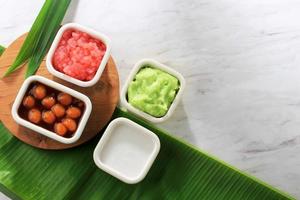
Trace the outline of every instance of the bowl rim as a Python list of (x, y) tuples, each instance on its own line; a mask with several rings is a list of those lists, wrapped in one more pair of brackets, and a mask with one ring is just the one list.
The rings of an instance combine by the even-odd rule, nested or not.
[[(111, 41), (106, 35), (88, 27), (81, 25), (77, 23), (67, 23), (60, 28), (55, 37), (48, 52), (46, 59), (46, 65), (49, 72), (55, 76), (59, 78), (77, 85), (83, 87), (89, 87), (95, 85), (99, 80), (102, 74), (109, 59), (111, 51)], [(105, 44), (106, 48), (106, 50), (95, 75), (92, 80), (86, 81), (82, 81), (65, 74), (55, 69), (52, 63), (52, 58), (57, 47), (60, 41), (63, 34), (67, 29), (75, 29), (84, 32), (97, 39), (101, 41)]]
[[(182, 94), (186, 84), (185, 81), (184, 77), (178, 72), (171, 68), (155, 60), (150, 58), (146, 58), (137, 62), (131, 71), (121, 91), (120, 99), (121, 105), (122, 106), (124, 107), (129, 111), (143, 118), (148, 121), (155, 123), (160, 123), (166, 121), (173, 113), (179, 102), (182, 97)], [(174, 77), (178, 79), (180, 86), (178, 91), (176, 95), (167, 112), (164, 116), (160, 117), (155, 117), (147, 113), (136, 108), (129, 103), (126, 97), (127, 96), (127, 92), (129, 85), (134, 78), (135, 76), (141, 68), (146, 65), (149, 65), (154, 68), (159, 69), (174, 76)]]
[[(89, 98), (85, 95), (79, 92), (51, 80), (38, 75), (34, 75), (26, 79), (23, 83), (16, 97), (12, 107), (11, 111), (13, 118), (17, 123), (34, 131), (45, 136), (62, 143), (66, 144), (70, 144), (76, 142), (80, 138), (91, 113), (92, 108), (92, 104)], [(79, 123), (77, 129), (74, 134), (71, 138), (67, 138), (60, 136), (53, 132), (35, 124), (28, 121), (20, 117), (18, 113), (18, 110), (21, 104), (29, 86), (33, 81), (36, 81), (53, 88), (59, 91), (67, 93), (76, 98), (84, 102), (85, 104), (85, 110)]]
[[(159, 152), (160, 148), (160, 141), (157, 135), (151, 131), (140, 125), (134, 122), (133, 121), (123, 117), (119, 117), (110, 122), (104, 133), (94, 150), (93, 154), (93, 158), (95, 163), (99, 168), (113, 176), (126, 183), (130, 184), (134, 184), (139, 182), (143, 180), (147, 174), (155, 160)], [(153, 143), (153, 147), (152, 152), (148, 155), (148, 159), (146, 164), (144, 165), (139, 174), (135, 177), (130, 177), (114, 169), (101, 161), (101, 152), (111, 137), (114, 132), (114, 129), (120, 124), (121, 124), (134, 127), (145, 134), (150, 137)]]

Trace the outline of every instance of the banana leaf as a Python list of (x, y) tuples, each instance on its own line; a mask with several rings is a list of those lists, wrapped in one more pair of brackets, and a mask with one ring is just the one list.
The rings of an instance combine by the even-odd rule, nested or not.
[(37, 149), (23, 143), (10, 135), (7, 129), (0, 123), (0, 191), (6, 194), (13, 199), (82, 199), (86, 200), (93, 199), (130, 199), (134, 200), (139, 199), (218, 199), (261, 199), (293, 199), (293, 198), (274, 188), (239, 171), (238, 170), (178, 139), (148, 123), (118, 108), (117, 108), (114, 114), (114, 118), (121, 117), (126, 117), (142, 125), (157, 134), (161, 142), (161, 149), (157, 158), (145, 179), (141, 182), (137, 184), (131, 185), (123, 183), (97, 168), (93, 163), (92, 152), (100, 138), (101, 134), (91, 141), (79, 147), (67, 150), (57, 151), (52, 151)]

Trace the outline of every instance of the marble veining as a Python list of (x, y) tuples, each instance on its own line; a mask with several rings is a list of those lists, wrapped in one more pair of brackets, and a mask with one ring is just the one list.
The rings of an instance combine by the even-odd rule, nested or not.
[[(159, 126), (238, 168), (300, 199), (300, 55), (300, 11), (300, 1), (294, 0), (253, 0), (249, 1), (229, 0), (154, 0), (150, 1), (142, 0), (123, 1), (119, 0), (73, 0), (64, 22), (78, 22), (107, 34), (112, 39), (112, 53), (117, 63), (122, 84), (124, 82), (134, 64), (141, 58), (150, 57), (170, 66), (181, 73), (186, 78), (187, 86), (182, 100), (172, 118)], [(0, 0), (0, 44), (9, 45), (15, 38), (28, 30), (42, 5), (43, 1)]]

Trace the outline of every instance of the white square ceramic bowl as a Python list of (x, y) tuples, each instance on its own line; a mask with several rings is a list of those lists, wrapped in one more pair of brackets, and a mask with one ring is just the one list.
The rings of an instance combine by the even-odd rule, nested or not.
[[(24, 81), (19, 91), (13, 104), (11, 112), (14, 119), (17, 123), (52, 139), (62, 143), (69, 144), (76, 142), (80, 137), (83, 131), (89, 117), (92, 109), (92, 105), (90, 99), (86, 96), (74, 90), (53, 81), (40, 76), (35, 75), (28, 78)], [(84, 102), (85, 106), (85, 110), (78, 125), (77, 130), (71, 138), (67, 138), (60, 136), (53, 132), (39, 126), (24, 119), (19, 116), (18, 111), (19, 107), (23, 100), (25, 94), (30, 84), (35, 81), (36, 81), (62, 92), (64, 92)]]
[[(59, 30), (50, 48), (46, 58), (46, 63), (48, 71), (55, 76), (64, 80), (72, 83), (82, 87), (88, 87), (92, 86), (97, 83), (100, 78), (103, 71), (108, 61), (110, 55), (111, 49), (111, 43), (109, 38), (103, 34), (98, 32), (94, 30), (83, 26), (76, 23), (70, 23), (63, 25)], [(97, 71), (95, 75), (92, 80), (86, 81), (82, 81), (65, 74), (56, 70), (52, 64), (52, 58), (55, 51), (59, 43), (64, 32), (69, 29), (73, 29), (81, 31), (86, 33), (95, 38), (100, 40), (104, 43), (106, 47), (106, 51), (104, 55)]]
[[(185, 80), (181, 74), (167, 66), (152, 59), (143, 59), (138, 62), (134, 67), (130, 73), (129, 76), (124, 85), (121, 92), (121, 106), (125, 107), (127, 110), (149, 121), (154, 123), (158, 123), (162, 122), (166, 120), (172, 115), (182, 96), (183, 91), (185, 87)], [(154, 68), (156, 68), (168, 73), (172, 75), (178, 79), (180, 84), (180, 87), (176, 95), (174, 100), (170, 106), (169, 109), (166, 114), (162, 117), (158, 118), (136, 108), (129, 103), (127, 99), (127, 93), (129, 85), (134, 78), (135, 76), (141, 68), (146, 65), (148, 65)]]
[(129, 184), (134, 184), (139, 182), (144, 179), (159, 152), (160, 146), (160, 142), (158, 137), (154, 133), (130, 120), (125, 118), (117, 118), (110, 123), (96, 147), (93, 156), (95, 164), (101, 169), (122, 181)]

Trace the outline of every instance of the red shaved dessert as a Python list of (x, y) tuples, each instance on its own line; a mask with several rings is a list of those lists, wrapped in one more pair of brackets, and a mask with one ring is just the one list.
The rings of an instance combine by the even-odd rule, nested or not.
[(70, 29), (64, 32), (62, 37), (54, 53), (52, 60), (54, 68), (59, 71), (65, 74), (82, 81), (88, 81), (92, 79), (95, 75), (98, 69), (106, 50), (106, 46), (103, 42), (99, 40), (94, 38), (88, 34), (78, 30)]

